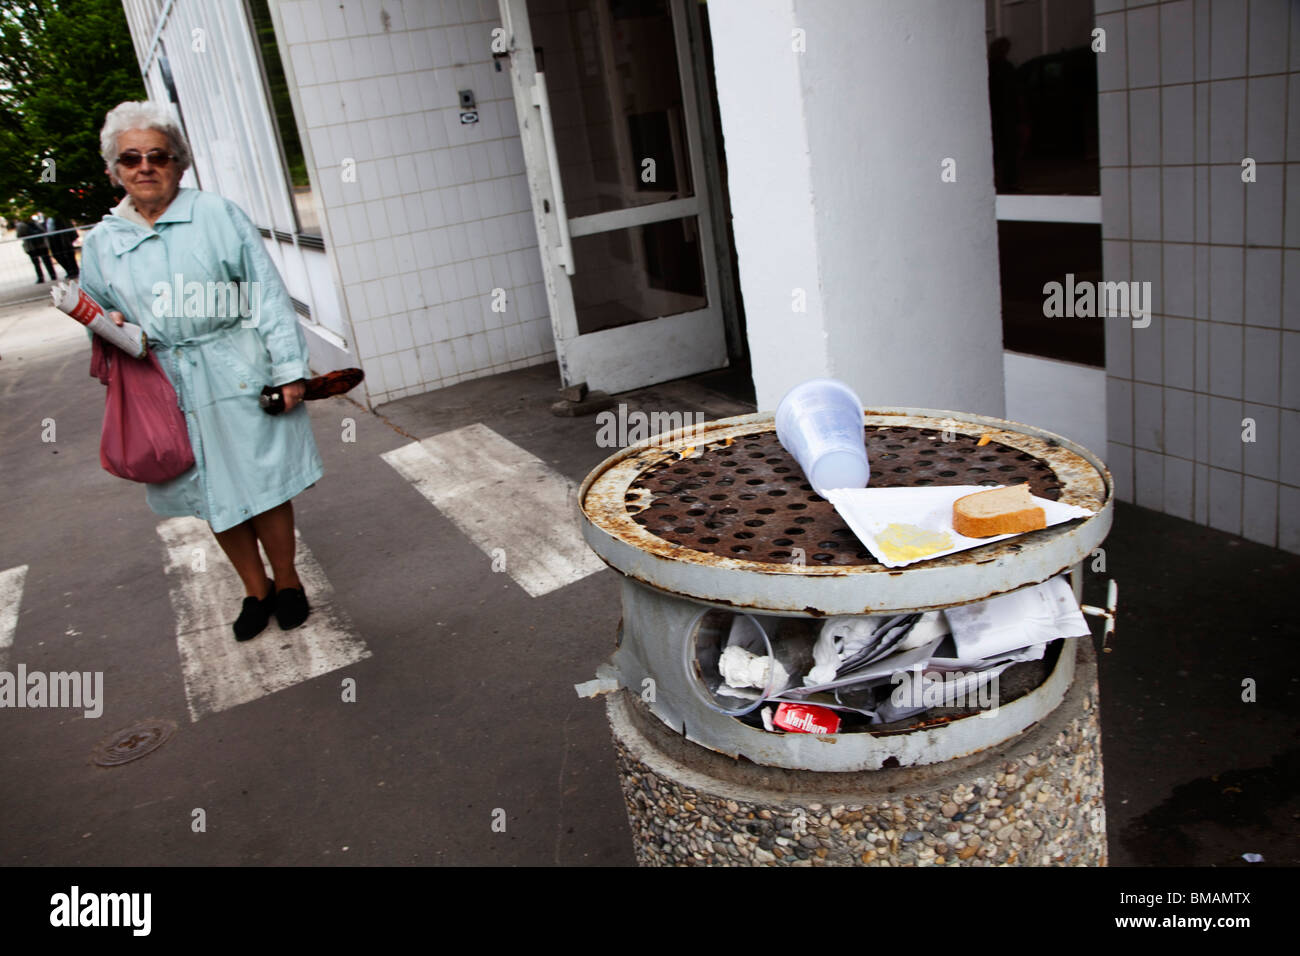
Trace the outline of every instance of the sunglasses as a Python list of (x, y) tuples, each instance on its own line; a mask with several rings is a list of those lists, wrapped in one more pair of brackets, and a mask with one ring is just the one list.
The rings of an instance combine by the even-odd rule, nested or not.
[(116, 163), (127, 168), (135, 168), (146, 158), (151, 166), (157, 168), (166, 168), (172, 160), (177, 159), (174, 155), (162, 150), (154, 149), (143, 155), (135, 151), (131, 151), (120, 154), (117, 158)]

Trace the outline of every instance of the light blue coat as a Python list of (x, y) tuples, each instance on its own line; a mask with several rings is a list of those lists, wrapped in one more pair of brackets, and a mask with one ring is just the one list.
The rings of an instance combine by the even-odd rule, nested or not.
[[(206, 519), (214, 531), (224, 531), (299, 494), (322, 477), (323, 469), (305, 404), (274, 417), (261, 410), (258, 400), (264, 385), (279, 385), (310, 377), (305, 339), (286, 291), (256, 228), (241, 208), (213, 193), (184, 188), (150, 229), (126, 199), (84, 238), (80, 281), (85, 291), (108, 311), (115, 310), (143, 328), (177, 394), (186, 421), (196, 465), (172, 481), (145, 485), (149, 508), (163, 516), (193, 515)], [(228, 293), (245, 282), (243, 300)]]

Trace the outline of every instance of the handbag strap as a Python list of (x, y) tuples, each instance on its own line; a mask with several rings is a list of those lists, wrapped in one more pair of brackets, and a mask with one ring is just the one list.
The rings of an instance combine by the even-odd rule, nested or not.
[(94, 335), (92, 342), (92, 354), (89, 375), (99, 379), (103, 385), (107, 386), (109, 382), (111, 350), (99, 335)]

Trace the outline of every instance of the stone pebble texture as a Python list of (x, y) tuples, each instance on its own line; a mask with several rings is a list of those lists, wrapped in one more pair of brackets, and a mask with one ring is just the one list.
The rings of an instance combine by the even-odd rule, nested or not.
[[(1105, 866), (1107, 860), (1096, 658), (1087, 640), (1081, 642), (1074, 684), (1057, 710), (1018, 736), (984, 752), (931, 768), (896, 768), (853, 774), (846, 788), (829, 774), (746, 767), (744, 780), (736, 783), (738, 762), (683, 740), (658, 722), (626, 690), (610, 696), (606, 707), (615, 736), (619, 770), (638, 862), (641, 866)], [(807, 795), (790, 794), (792, 779)]]

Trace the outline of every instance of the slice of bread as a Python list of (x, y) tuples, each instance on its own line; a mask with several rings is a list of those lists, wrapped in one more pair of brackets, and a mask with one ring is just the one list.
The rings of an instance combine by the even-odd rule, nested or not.
[(1026, 483), (976, 493), (959, 498), (953, 503), (953, 528), (958, 534), (975, 538), (1006, 534), (1013, 534), (1046, 528), (1045, 511), (1033, 502)]

